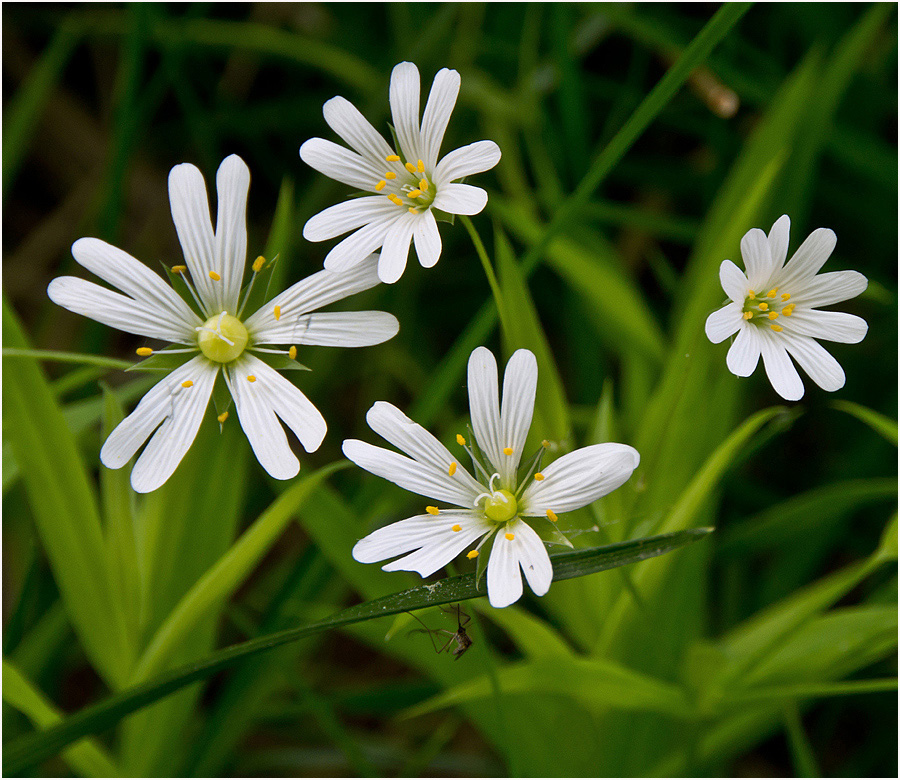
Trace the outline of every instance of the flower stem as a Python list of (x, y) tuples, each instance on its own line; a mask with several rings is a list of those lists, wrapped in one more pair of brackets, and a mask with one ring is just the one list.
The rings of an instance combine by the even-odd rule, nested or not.
[(476, 251), (482, 264), (494, 297), (503, 330), (508, 333), (506, 315), (499, 283), (484, 245), (469, 216), (461, 215), (460, 220), (467, 230), (473, 242)]

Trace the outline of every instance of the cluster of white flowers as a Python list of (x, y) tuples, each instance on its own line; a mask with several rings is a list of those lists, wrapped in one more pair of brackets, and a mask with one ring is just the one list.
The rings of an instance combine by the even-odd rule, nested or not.
[[(185, 298), (132, 256), (96, 238), (81, 238), (71, 248), (77, 262), (122, 292), (70, 276), (53, 279), (47, 293), (56, 304), (126, 332), (171, 344), (174, 348), (139, 347), (138, 356), (180, 362), (110, 434), (99, 455), (108, 468), (124, 467), (146, 443), (132, 471), (131, 484), (138, 493), (157, 489), (170, 477), (196, 437), (220, 373), (233, 401), (241, 424), (261, 465), (276, 479), (292, 479), (300, 469), (281, 423), (291, 429), (308, 453), (319, 448), (328, 426), (308, 398), (271, 365), (295, 361), (298, 346), (364, 347), (384, 342), (399, 332), (396, 317), (381, 311), (321, 313), (319, 309), (382, 282), (395, 283), (405, 270), (411, 241), (422, 266), (433, 267), (442, 252), (437, 219), (444, 215), (474, 215), (486, 207), (487, 192), (458, 180), (494, 167), (501, 155), (494, 141), (475, 142), (439, 158), (440, 148), (460, 87), (459, 73), (445, 68), (436, 75), (420, 122), (420, 81), (417, 66), (404, 61), (392, 70), (389, 99), (397, 143), (389, 145), (351, 103), (337, 96), (324, 104), (324, 120), (351, 149), (317, 137), (301, 146), (300, 157), (319, 172), (370, 194), (331, 206), (307, 221), (304, 238), (320, 242), (353, 231), (327, 253), (323, 270), (291, 286), (245, 318), (244, 308), (267, 261), (260, 256), (247, 267), (246, 207), (251, 174), (239, 156), (225, 158), (217, 174), (217, 221), (213, 229), (205, 181), (197, 167), (178, 164), (168, 176), (171, 211), (186, 263), (170, 269), (184, 284)], [(470, 560), (490, 549), (486, 567), (489, 598), (495, 608), (513, 604), (523, 593), (522, 573), (536, 596), (547, 592), (554, 572), (540, 533), (558, 539), (557, 515), (584, 507), (625, 483), (640, 463), (637, 451), (625, 444), (597, 444), (567, 453), (542, 468), (543, 445), (532, 458), (524, 458), (537, 386), (537, 363), (531, 351), (519, 350), (507, 362), (501, 403), (494, 354), (481, 346), (469, 356), (468, 383), (473, 442), (458, 434), (456, 455), (390, 403), (378, 402), (367, 412), (369, 426), (408, 456), (352, 439), (343, 443), (344, 454), (362, 468), (454, 509), (428, 505), (423, 513), (374, 531), (353, 548), (354, 559), (368, 563), (397, 557), (383, 569), (433, 574), (465, 550)], [(790, 220), (784, 215), (767, 236), (758, 228), (747, 232), (741, 244), (747, 275), (726, 260), (719, 276), (730, 302), (707, 318), (706, 334), (715, 343), (738, 334), (727, 355), (727, 367), (740, 377), (752, 374), (761, 354), (774, 389), (789, 401), (801, 398), (804, 388), (789, 354), (823, 390), (836, 390), (845, 383), (842, 368), (814, 339), (855, 342), (865, 337), (866, 323), (858, 317), (817, 308), (859, 295), (868, 282), (852, 270), (816, 275), (836, 244), (832, 230), (815, 230), (786, 264)], [(470, 473), (458, 452), (465, 452), (473, 465)], [(227, 407), (217, 415), (221, 425), (229, 415)]]

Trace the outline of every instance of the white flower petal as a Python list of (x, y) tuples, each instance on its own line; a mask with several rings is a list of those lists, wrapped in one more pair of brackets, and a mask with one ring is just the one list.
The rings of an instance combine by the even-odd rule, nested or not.
[(439, 440), (424, 428), (412, 420), (396, 407), (386, 402), (376, 402), (369, 410), (366, 417), (369, 426), (387, 441), (415, 460), (439, 472), (449, 473), (449, 465), (456, 462), (457, 466), (451, 479), (457, 482), (468, 491), (469, 495), (464, 506), (472, 506), (475, 497), (486, 489), (473, 478), (465, 467)]
[(730, 337), (739, 330), (743, 321), (741, 304), (730, 302), (725, 306), (710, 314), (706, 320), (705, 331), (708, 338), (713, 344), (717, 344)]
[(406, 160), (414, 163), (423, 156), (420, 146), (419, 104), (420, 98), (420, 78), (418, 69), (412, 62), (402, 62), (395, 66), (392, 72), (389, 91), (389, 99), (395, 131)]
[(256, 343), (350, 347), (361, 347), (384, 343), (399, 332), (399, 323), (393, 315), (379, 311), (354, 311), (319, 313), (291, 318), (283, 314), (274, 325), (255, 335)]
[(587, 505), (618, 488), (627, 481), (640, 462), (640, 456), (635, 449), (627, 445), (615, 443), (604, 443), (581, 448), (565, 455), (542, 469), (544, 480), (531, 482), (525, 490), (520, 500), (520, 515), (525, 516), (544, 516), (548, 509), (557, 514), (575, 510)]
[(194, 333), (193, 328), (203, 323), (184, 301), (159, 275), (154, 273), (145, 265), (127, 253), (99, 239), (93, 238), (81, 238), (72, 245), (72, 254), (78, 263), (99, 277), (135, 299), (148, 311), (157, 310), (161, 322), (168, 323), (174, 328), (182, 330), (189, 336)]
[[(549, 589), (553, 575), (553, 568), (546, 547), (537, 532), (521, 519), (516, 518), (506, 526), (506, 531), (498, 532), (498, 538), (495, 542), (494, 549), (499, 545), (504, 546), (508, 545), (517, 559), (529, 585), (536, 596), (544, 596)], [(513, 533), (515, 538), (511, 541), (506, 538), (505, 533)]]
[(343, 441), (343, 451), (346, 457), (369, 472), (393, 482), (406, 490), (440, 501), (467, 508), (472, 504), (471, 490), (450, 477), (447, 470), (441, 470), (428, 466), (389, 450), (353, 439)]
[(330, 141), (320, 138), (308, 139), (299, 149), (301, 159), (312, 168), (329, 177), (357, 189), (373, 191), (376, 184), (382, 179), (384, 171), (376, 167), (367, 159)]
[(413, 235), (417, 256), (420, 264), (426, 268), (431, 268), (436, 264), (441, 254), (442, 244), (436, 221), (430, 209), (423, 214), (415, 223)]
[(338, 96), (326, 101), (323, 107), (323, 114), (326, 122), (339, 137), (361, 156), (375, 160), (384, 161), (385, 157), (394, 153), (384, 139), (364, 117), (354, 105), (342, 97)]
[(737, 376), (744, 377), (750, 376), (755, 370), (758, 363), (761, 351), (761, 339), (756, 326), (750, 325), (744, 325), (740, 330), (737, 337), (729, 349), (726, 359), (726, 364), (730, 372)]
[(250, 172), (245, 162), (237, 155), (230, 155), (221, 164), (217, 173), (217, 225), (215, 235), (215, 272), (221, 276), (221, 280), (212, 282), (216, 295), (216, 309), (236, 315), (247, 256), (247, 236), (246, 217), (248, 194), (250, 183)]
[(729, 260), (724, 260), (720, 266), (719, 276), (722, 287), (727, 296), (734, 302), (743, 305), (748, 293), (750, 286), (747, 278), (737, 265)]
[[(292, 334), (293, 323), (301, 316), (354, 294), (371, 288), (380, 283), (377, 274), (378, 255), (371, 254), (350, 269), (340, 274), (324, 270), (316, 273), (298, 282), (268, 302), (244, 322), (255, 344), (290, 344), (292, 340), (283, 336)], [(276, 320), (274, 314), (276, 305), (280, 310), (280, 319)]]
[(788, 215), (782, 215), (773, 225), (768, 235), (769, 248), (774, 270), (777, 273), (783, 266), (787, 257), (787, 253), (789, 244), (790, 222)]
[(487, 568), (487, 586), (490, 605), (496, 608), (504, 608), (514, 603), (522, 596), (523, 590), (519, 561), (514, 548), (506, 542), (502, 528), (495, 537)]
[(55, 303), (69, 310), (125, 332), (171, 342), (196, 345), (194, 329), (170, 320), (160, 309), (138, 301), (77, 277), (58, 277), (49, 284), (47, 294)]
[(845, 374), (837, 360), (825, 349), (811, 338), (800, 336), (792, 336), (784, 340), (784, 346), (797, 363), (814, 382), (822, 389), (831, 392), (838, 390), (845, 385)]
[(216, 284), (209, 276), (209, 272), (215, 270), (215, 238), (210, 217), (209, 203), (205, 181), (199, 169), (192, 164), (185, 163), (172, 167), (168, 180), (170, 204), (173, 221), (194, 286), (209, 315), (221, 310), (216, 307)]
[(484, 347), (479, 347), (471, 353), (468, 363), (468, 388), (471, 423), (477, 443), (493, 466), (498, 469), (503, 459), (502, 449), (505, 445), (500, 442), (501, 434), (499, 403), (498, 373), (496, 360), (492, 352)]
[(793, 334), (844, 343), (857, 343), (863, 340), (868, 330), (867, 323), (862, 318), (848, 313), (827, 311), (797, 309), (790, 318), (784, 318), (779, 321), (784, 323), (785, 330)]
[(785, 290), (790, 291), (794, 288), (798, 287), (800, 283), (813, 276), (819, 271), (834, 250), (836, 243), (836, 235), (832, 230), (825, 228), (819, 228), (811, 233), (794, 254), (777, 278), (778, 285)]
[(407, 212), (401, 212), (393, 216), (386, 217), (381, 220), (372, 222), (356, 231), (333, 247), (326, 256), (324, 266), (327, 270), (337, 274), (343, 273), (372, 254), (374, 250), (379, 249), (383, 244), (387, 235), (394, 225)]
[(421, 128), (421, 146), (422, 158), (426, 166), (426, 170), (433, 170), (436, 163), (444, 134), (457, 99), (460, 86), (460, 74), (456, 71), (445, 68), (436, 73), (422, 119)]
[(868, 279), (861, 273), (848, 270), (819, 274), (812, 278), (798, 282), (792, 292), (792, 302), (800, 306), (808, 308), (816, 308), (841, 302), (855, 297), (867, 289)]
[(803, 396), (804, 390), (802, 381), (785, 348), (786, 338), (781, 334), (776, 334), (763, 329), (756, 329), (759, 336), (762, 355), (766, 372), (774, 390), (785, 400), (794, 401), (798, 400)]
[(308, 220), (303, 229), (303, 236), (306, 240), (315, 242), (327, 240), (375, 221), (382, 221), (397, 215), (397, 205), (380, 195), (356, 198), (337, 204), (322, 211)]
[(480, 188), (465, 184), (450, 183), (441, 185), (438, 190), (433, 206), (448, 213), (460, 215), (473, 215), (481, 212), (485, 206), (488, 198), (486, 191)]
[(441, 159), (434, 171), (434, 181), (440, 185), (448, 183), (467, 176), (483, 172), (496, 166), (501, 157), (501, 150), (495, 142), (487, 140), (483, 140), (461, 147), (450, 152)]
[(513, 485), (533, 416), (538, 374), (537, 362), (533, 353), (526, 349), (519, 349), (510, 358), (505, 369), (500, 417), (500, 442), (504, 448), (512, 448), (512, 454), (508, 455), (502, 452), (499, 470), (502, 484)]
[(391, 226), (385, 236), (380, 255), (378, 274), (382, 282), (389, 284), (395, 283), (402, 275), (407, 263), (410, 243), (416, 223), (424, 216), (407, 213), (399, 217)]
[(768, 238), (760, 228), (752, 228), (743, 237), (741, 241), (741, 251), (750, 288), (758, 291), (768, 283), (774, 269)]

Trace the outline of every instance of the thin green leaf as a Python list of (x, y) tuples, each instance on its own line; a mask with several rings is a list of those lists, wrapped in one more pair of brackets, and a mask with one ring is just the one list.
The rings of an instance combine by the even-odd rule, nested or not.
[(870, 427), (877, 433), (895, 446), (898, 446), (898, 422), (876, 411), (854, 402), (843, 400), (837, 400), (830, 405), (853, 416)]
[(81, 353), (13, 348), (3, 347), (2, 352), (3, 357), (14, 358), (18, 357), (59, 362), (75, 363), (112, 369), (130, 369), (134, 364), (129, 361), (101, 356)]

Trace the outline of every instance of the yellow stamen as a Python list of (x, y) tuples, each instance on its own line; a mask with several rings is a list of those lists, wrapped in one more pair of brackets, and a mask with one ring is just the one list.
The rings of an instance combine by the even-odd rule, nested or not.
[(762, 311), (767, 311), (768, 309), (768, 304), (765, 302), (760, 302), (759, 305), (759, 310)]
[(454, 532), (459, 532), (462, 530), (462, 526), (458, 524), (455, 525), (450, 529)]
[(178, 265), (170, 267), (173, 273), (180, 274), (187, 272), (187, 267), (184, 265)]
[(557, 523), (558, 519), (557, 515), (551, 510), (547, 508), (546, 513), (546, 514), (549, 520), (552, 522)]
[(455, 473), (457, 469), (457, 464), (456, 462), (452, 462), (449, 466), (448, 472), (449, 476), (453, 476)]
[(384, 178), (388, 180), (392, 180), (396, 178), (396, 173), (389, 171), (384, 174)]
[(281, 307), (277, 305), (274, 308), (273, 313), (276, 320), (276, 321), (280, 320), (281, 312)]
[(777, 332), (782, 332), (783, 328), (780, 326), (775, 324), (771, 324), (770, 326), (772, 330), (776, 331)]
[(423, 191), (427, 191), (429, 188), (429, 184), (428, 179), (424, 178), (419, 181), (419, 188)]
[(782, 309), (782, 313), (786, 316), (791, 316), (794, 310), (795, 306), (794, 304), (790, 304)]
[(291, 360), (296, 360), (297, 350), (296, 346), (292, 345), (289, 349), (288, 351), (288, 355)]
[(193, 382), (191, 380), (187, 380), (181, 383), (181, 387), (185, 388), (189, 388), (193, 386)]
[(749, 320), (753, 318), (753, 313), (750, 311), (746, 311), (748, 312), (744, 312), (743, 316), (745, 320)]
[(424, 164), (423, 160), (419, 159), (417, 162), (417, 169), (419, 173), (424, 172), (425, 167)]
[(413, 207), (409, 207), (408, 210), (409, 213), (414, 214), (418, 214), (419, 212), (417, 208)]
[(254, 261), (252, 265), (252, 270), (255, 274), (261, 271), (265, 263), (265, 256), (258, 256)]
[(479, 556), (479, 551), (477, 550), (472, 550), (468, 552), (466, 557), (471, 560)]
[(256, 377), (253, 375), (248, 375), (247, 378), (248, 381), (252, 383), (256, 381)]
[(153, 349), (146, 347), (136, 348), (136, 354), (142, 357), (146, 357), (153, 354)]
[(439, 510), (437, 507), (431, 506), (427, 506), (426, 508), (426, 512), (431, 515), (435, 516), (439, 514)]
[(217, 420), (221, 423), (224, 423), (227, 419), (229, 415), (229, 411), (226, 411), (221, 414), (217, 416)]
[(774, 320), (778, 318), (778, 313), (773, 311), (768, 313), (768, 317), (770, 320)]
[(395, 154), (391, 154), (393, 155), (389, 155), (385, 158), (387, 162), (396, 162), (401, 160), (400, 156)]
[(381, 191), (386, 185), (386, 181), (384, 180), (380, 180), (375, 186), (376, 191)]
[(781, 295), (781, 299), (782, 301), (786, 301), (790, 299), (791, 295), (789, 293), (785, 293)]
[(403, 204), (402, 200), (395, 194), (392, 193), (387, 196), (390, 201), (399, 206), (402, 206)]
[(503, 453), (508, 456), (512, 455), (514, 450), (510, 447), (506, 447), (503, 449)]
[(506, 533), (505, 536), (506, 539), (511, 541), (514, 540), (515, 536), (513, 533)]
[(753, 300), (754, 300), (756, 296), (755, 292), (751, 289), (749, 290), (748, 291), (748, 299)]
[(538, 481), (543, 481), (545, 477), (542, 473), (538, 472), (533, 475), (535, 480)]
[(408, 197), (412, 198), (413, 199), (420, 197), (422, 195), (422, 191), (419, 189), (413, 189), (408, 193)]
[(406, 165), (405, 166), (408, 171), (412, 173), (416, 173), (417, 172), (416, 168), (412, 163), (408, 162), (404, 164)]
[(777, 287), (772, 289), (767, 293), (766, 297), (770, 298), (774, 298), (777, 294), (778, 289)]
[(542, 446), (545, 450), (546, 449), (550, 447), (550, 443), (548, 440), (544, 439), (543, 441), (542, 439)]
[(460, 434), (457, 434), (456, 439), (458, 444), (462, 446), (466, 446), (466, 441), (464, 437)]
[(210, 271), (208, 275), (211, 280), (216, 281), (220, 281), (221, 279), (221, 275), (214, 271)]

